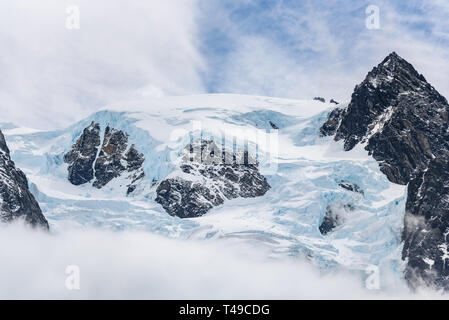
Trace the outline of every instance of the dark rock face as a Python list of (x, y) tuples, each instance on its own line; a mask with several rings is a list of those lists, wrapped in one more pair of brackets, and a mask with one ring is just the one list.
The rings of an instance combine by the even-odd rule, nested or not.
[(326, 213), (319, 227), (319, 230), (322, 235), (325, 235), (332, 231), (335, 228), (343, 224), (344, 224), (346, 215), (350, 212), (354, 210), (354, 208), (351, 204), (347, 204), (343, 205), (338, 203), (333, 203), (335, 204), (329, 205), (326, 209)]
[(330, 136), (335, 134), (340, 125), (340, 123), (344, 114), (345, 110), (340, 108), (336, 108), (329, 113), (327, 121), (324, 123), (320, 129), (320, 136), (324, 137), (325, 136)]
[(103, 141), (100, 151), (100, 125), (97, 123), (93, 123), (82, 132), (83, 133), (64, 158), (69, 165), (69, 181), (73, 184), (78, 185), (93, 181), (93, 186), (100, 189), (114, 179), (126, 174), (125, 178), (129, 181), (127, 194), (131, 193), (136, 189), (136, 185), (144, 176), (144, 172), (142, 167), (144, 160), (143, 154), (139, 153), (133, 144), (128, 148), (128, 135), (122, 131), (106, 126)]
[(319, 97), (315, 97), (314, 100), (319, 101), (325, 103), (326, 102), (325, 98)]
[(357, 184), (351, 182), (345, 181), (341, 181), (339, 184), (339, 186), (349, 191), (350, 191), (362, 194), (363, 196), (364, 192)]
[(340, 103), (336, 101), (337, 100), (331, 99), (330, 102), (331, 103), (338, 105)]
[[(390, 181), (400, 184), (407, 184), (414, 175), (427, 167), (428, 162), (433, 158), (449, 147), (448, 130), (448, 116), (449, 106), (445, 98), (440, 95), (410, 64), (393, 52), (380, 64), (371, 71), (363, 82), (355, 88), (350, 104), (342, 113), (341, 109), (332, 112), (328, 120), (320, 130), (323, 135), (335, 135), (335, 141), (344, 140), (345, 151), (351, 150), (358, 142), (367, 142), (366, 148), (380, 164), (381, 171), (386, 174)], [(334, 130), (335, 124), (340, 121), (338, 128)]]
[(10, 157), (10, 153), (3, 135), (0, 130), (0, 197), (1, 201), (0, 210), (0, 222), (10, 222), (18, 219), (22, 219), (31, 226), (41, 228), (48, 230), (49, 226), (37, 202), (28, 187), (28, 182), (24, 173), (16, 167)]
[(69, 164), (68, 169), (68, 178), (71, 183), (75, 185), (80, 185), (91, 181), (94, 177), (93, 165), (97, 155), (99, 144), (100, 146), (100, 124), (92, 122), (91, 125), (86, 128), (68, 153), (64, 157), (64, 161)]
[(278, 130), (280, 128), (278, 126), (271, 121), (269, 121), (269, 123), (272, 129)]
[(405, 277), (412, 286), (424, 285), (434, 288), (444, 288), (449, 291), (449, 250), (448, 246), (449, 224), (449, 154), (445, 157), (437, 158), (431, 161), (428, 168), (411, 181), (408, 187), (408, 193), (403, 235), (404, 242), (403, 259), (408, 259)]
[(340, 224), (340, 220), (339, 222), (338, 217), (333, 217), (329, 207), (328, 207), (326, 211), (326, 214), (322, 222), (319, 227), (319, 230), (322, 235), (326, 235), (327, 234), (331, 231), (338, 225)]
[[(393, 52), (380, 64), (371, 71), (363, 82), (355, 88), (350, 104), (343, 112), (339, 110), (330, 114), (328, 120), (321, 129), (321, 135), (335, 135), (335, 140), (345, 140), (345, 150), (350, 150), (358, 143), (367, 141), (366, 149), (378, 161), (381, 170), (392, 182), (404, 185), (409, 183), (403, 234), (404, 246), (402, 256), (407, 262), (405, 277), (412, 288), (424, 285), (449, 291), (448, 237), (449, 233), (449, 139), (448, 116), (449, 106), (446, 100), (407, 62)], [(334, 124), (341, 121), (336, 130)]]
[(157, 195), (156, 202), (162, 205), (165, 210), (172, 216), (177, 216), (181, 218), (189, 218), (202, 216), (215, 206), (225, 203), (222, 197), (214, 195), (211, 191), (200, 183), (196, 183), (178, 178), (173, 179), (168, 179), (161, 182), (157, 189)]
[(126, 153), (124, 157), (126, 164), (126, 171), (129, 173), (128, 177), (131, 181), (128, 187), (127, 191), (127, 195), (131, 194), (136, 188), (139, 181), (144, 178), (145, 174), (142, 166), (145, 159), (143, 154), (139, 153), (135, 147), (135, 145), (131, 145), (129, 149)]
[(198, 140), (185, 148), (180, 168), (182, 172), (181, 176), (167, 179), (161, 182), (158, 187), (156, 200), (170, 215), (185, 218), (201, 217), (214, 207), (223, 204), (225, 200), (241, 197), (248, 198), (262, 196), (270, 189), (268, 182), (259, 172), (257, 163), (247, 152), (233, 153), (217, 146), (212, 140)]
[[(344, 224), (347, 216), (350, 212), (354, 211), (354, 206), (350, 203), (343, 204), (337, 202), (327, 206), (325, 215), (319, 227), (319, 230), (322, 235), (326, 235), (327, 234), (337, 227)], [(363, 196), (364, 192), (357, 184), (348, 181), (342, 180), (337, 184), (342, 188), (348, 191), (352, 192), (357, 193)]]
[(101, 149), (94, 166), (95, 174), (95, 180), (93, 183), (93, 187), (101, 188), (113, 179), (119, 176), (125, 169), (125, 165), (122, 164), (123, 154), (127, 148), (128, 138), (121, 130), (111, 129), (108, 125), (105, 130), (103, 143)]

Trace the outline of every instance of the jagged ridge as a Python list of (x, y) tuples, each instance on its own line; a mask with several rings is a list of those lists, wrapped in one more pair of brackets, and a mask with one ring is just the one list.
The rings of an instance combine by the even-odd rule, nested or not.
[(403, 234), (404, 245), (402, 258), (407, 261), (405, 276), (411, 286), (416, 287), (423, 284), (431, 287), (449, 289), (449, 266), (445, 263), (448, 256), (449, 212), (448, 200), (449, 194), (448, 156), (449, 152), (448, 117), (449, 106), (446, 99), (437, 92), (413, 66), (393, 52), (368, 74), (365, 80), (355, 88), (351, 101), (346, 109), (336, 109), (330, 113), (327, 121), (320, 129), (321, 135), (335, 135), (334, 140), (344, 140), (344, 150), (351, 150), (357, 143), (366, 143), (365, 149), (377, 160), (382, 171), (392, 182), (405, 185), (409, 183)]
[(414, 175), (425, 168), (431, 159), (449, 148), (448, 130), (448, 116), (449, 106), (446, 99), (437, 92), (413, 66), (393, 52), (368, 74), (365, 80), (355, 88), (351, 101), (346, 110), (335, 109), (321, 129), (321, 135), (335, 135), (335, 141), (344, 140), (344, 150), (351, 150), (357, 143), (366, 142), (366, 148), (380, 164), (381, 171), (385, 173), (390, 181), (401, 184), (407, 184)]

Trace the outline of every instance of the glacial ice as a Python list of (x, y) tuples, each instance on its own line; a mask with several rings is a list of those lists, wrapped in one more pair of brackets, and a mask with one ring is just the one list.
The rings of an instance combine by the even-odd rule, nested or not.
[[(27, 175), (31, 188), (54, 232), (61, 232), (67, 227), (96, 227), (114, 230), (141, 230), (181, 239), (195, 239), (207, 241), (242, 241), (268, 248), (270, 258), (306, 258), (325, 272), (343, 268), (359, 272), (362, 280), (366, 277), (365, 269), (372, 265), (379, 267), (381, 277), (389, 278), (392, 273), (395, 281), (402, 281), (401, 241), (400, 236), (405, 206), (406, 187), (390, 183), (380, 171), (377, 162), (360, 146), (349, 152), (344, 152), (342, 146), (330, 138), (319, 138), (319, 128), (334, 105), (315, 101), (300, 101), (262, 97), (234, 95), (201, 95), (195, 96), (162, 98), (111, 105), (65, 129), (50, 131), (21, 130), (18, 126), (0, 124), (10, 146), (12, 159)], [(278, 152), (261, 158), (261, 172), (266, 175), (271, 188), (264, 197), (233, 200), (213, 209), (205, 216), (193, 219), (181, 219), (169, 216), (153, 199), (156, 183), (175, 170), (175, 159), (191, 136), (203, 135), (222, 139), (224, 131), (237, 133), (243, 129), (252, 129), (267, 133), (271, 128), (269, 120), (278, 126)], [(91, 121), (99, 122), (103, 130), (107, 124), (129, 134), (129, 142), (144, 154), (145, 188), (135, 195), (128, 198), (119, 188), (119, 182), (114, 182), (99, 191), (90, 185), (74, 186), (67, 181), (67, 168), (62, 159), (64, 155)], [(318, 228), (329, 204), (351, 204), (355, 209), (345, 216), (345, 223), (323, 237)], [(364, 195), (344, 189), (338, 185), (342, 180), (355, 183), (363, 190)], [(270, 170), (272, 160), (277, 162), (277, 171)], [(202, 132), (194, 128), (200, 123)], [(386, 279), (381, 285), (390, 285)], [(256, 139), (249, 144), (261, 142)]]

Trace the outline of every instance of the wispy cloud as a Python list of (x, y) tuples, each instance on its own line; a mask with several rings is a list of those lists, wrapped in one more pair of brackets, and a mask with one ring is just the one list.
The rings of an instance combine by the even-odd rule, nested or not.
[[(204, 91), (199, 72), (204, 68), (203, 59), (197, 48), (196, 0), (152, 1), (135, 1), (79, 0), (75, 1), (47, 0), (5, 0), (0, 2), (0, 100), (0, 111), (11, 120), (27, 125), (42, 128), (65, 125), (108, 103), (135, 97), (144, 94), (184, 94)], [(74, 3), (80, 9), (80, 30), (66, 30), (67, 6)]]
[[(339, 100), (349, 99), (355, 85), (361, 81), (367, 72), (390, 52), (394, 50), (412, 63), (443, 94), (449, 97), (449, 83), (446, 76), (449, 72), (448, 56), (449, 38), (448, 3), (442, 0), (377, 1), (319, 0), (246, 0), (242, 1), (220, 0), (186, 0), (131, 2), (127, 1), (49, 0), (5, 0), (0, 2), (0, 75), (0, 110), (8, 120), (39, 128), (62, 126), (80, 118), (109, 103), (150, 95), (171, 95), (216, 92), (242, 93), (295, 98), (309, 98), (318, 95)], [(76, 31), (65, 30), (66, 7), (73, 2), (80, 8), (81, 29)], [(366, 8), (373, 4), (380, 8), (381, 29), (369, 31), (365, 26)]]
[[(310, 98), (316, 95), (322, 95), (329, 98), (348, 99), (355, 85), (360, 82), (369, 70), (393, 50), (412, 62), (443, 94), (449, 94), (449, 85), (445, 78), (448, 70), (446, 50), (448, 46), (443, 40), (448, 37), (447, 4), (441, 0), (423, 1), (393, 2), (384, 0), (374, 1), (293, 1), (285, 0), (247, 1), (237, 4), (225, 0), (203, 7), (205, 11), (220, 8), (220, 15), (204, 21), (212, 26), (206, 29), (204, 38), (213, 37), (215, 42), (222, 40), (220, 51), (214, 52), (213, 47), (208, 48), (207, 56), (212, 74), (208, 78), (216, 80), (210, 82), (212, 91), (246, 92), (296, 98)], [(370, 5), (379, 6), (381, 25), (380, 30), (368, 30), (364, 24), (367, 17), (365, 10)]]

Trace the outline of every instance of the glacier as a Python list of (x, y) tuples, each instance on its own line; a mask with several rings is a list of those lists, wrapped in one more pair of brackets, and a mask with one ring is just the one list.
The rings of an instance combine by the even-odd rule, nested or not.
[[(348, 152), (343, 151), (342, 143), (335, 143), (331, 137), (319, 137), (319, 128), (335, 105), (312, 100), (295, 100), (231, 94), (211, 94), (187, 96), (154, 98), (136, 101), (127, 101), (109, 105), (90, 116), (67, 128), (49, 131), (34, 130), (7, 123), (0, 123), (15, 162), (28, 176), (30, 187), (50, 225), (52, 232), (59, 233), (69, 228), (83, 229), (93, 227), (116, 231), (133, 230), (149, 232), (171, 238), (248, 244), (265, 248), (269, 259), (306, 259), (324, 273), (345, 270), (353, 271), (365, 282), (368, 268), (374, 266), (379, 269), (381, 287), (387, 289), (402, 283), (404, 263), (401, 259), (401, 232), (405, 210), (406, 187), (391, 183), (379, 169), (379, 165), (360, 145)], [(260, 169), (272, 187), (263, 197), (227, 201), (200, 218), (182, 219), (168, 215), (154, 200), (157, 183), (176, 170), (176, 160), (186, 144), (192, 137), (205, 136), (243, 147), (242, 132), (250, 132), (248, 148), (260, 151)], [(103, 128), (108, 125), (128, 133), (130, 142), (145, 156), (143, 186), (137, 193), (127, 197), (121, 179), (116, 179), (99, 190), (90, 185), (74, 186), (67, 179), (67, 166), (62, 159), (81, 133), (94, 120)], [(354, 209), (349, 212), (342, 212), (344, 223), (325, 235), (320, 234), (319, 227), (324, 218), (328, 206), (338, 207), (349, 203)], [(349, 191), (338, 185), (342, 181), (356, 183), (364, 194)], [(260, 142), (260, 137), (276, 140), (274, 144)], [(270, 125), (270, 121), (280, 129), (275, 131)]]

